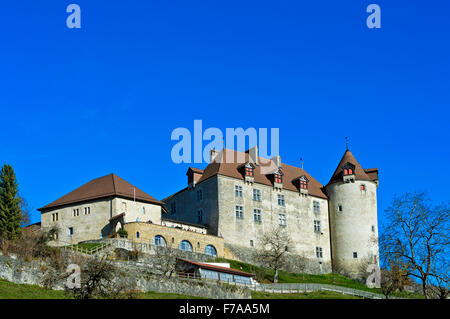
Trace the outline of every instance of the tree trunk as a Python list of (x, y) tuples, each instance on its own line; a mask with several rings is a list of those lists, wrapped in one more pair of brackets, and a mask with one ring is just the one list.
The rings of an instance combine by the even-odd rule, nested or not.
[(277, 283), (278, 281), (278, 269), (275, 269), (274, 279), (274, 283)]

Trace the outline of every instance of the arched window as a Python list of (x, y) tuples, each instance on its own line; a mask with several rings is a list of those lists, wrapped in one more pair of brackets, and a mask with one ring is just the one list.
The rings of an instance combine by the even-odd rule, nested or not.
[(215, 256), (213, 257), (217, 256), (217, 252), (214, 246), (208, 244), (205, 248), (205, 253), (206, 255)]
[(164, 238), (160, 235), (156, 235), (154, 238), (154, 245), (156, 246), (160, 246), (164, 247), (166, 246), (166, 242)]
[(190, 242), (186, 240), (185, 240), (181, 241), (181, 242), (179, 246), (179, 249), (184, 251), (188, 251), (192, 252), (192, 246)]

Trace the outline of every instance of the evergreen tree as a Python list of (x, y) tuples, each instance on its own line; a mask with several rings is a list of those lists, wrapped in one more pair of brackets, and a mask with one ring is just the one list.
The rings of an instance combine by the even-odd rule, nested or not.
[(22, 210), (21, 209), (21, 199), (18, 194), (18, 183), (12, 166), (5, 164), (2, 168), (0, 174), (0, 237), (8, 239), (17, 238), (21, 233)]

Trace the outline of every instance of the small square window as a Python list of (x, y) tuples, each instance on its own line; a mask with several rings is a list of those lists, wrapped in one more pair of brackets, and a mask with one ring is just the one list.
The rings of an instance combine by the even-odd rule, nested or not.
[(74, 228), (73, 227), (69, 227), (69, 236), (72, 236), (74, 233)]
[(252, 240), (250, 240), (250, 247), (254, 247), (254, 241)]
[(316, 257), (319, 258), (323, 258), (323, 252), (322, 247), (316, 247)]
[(341, 212), (343, 211), (343, 209), (342, 205), (338, 205), (338, 211)]
[(357, 252), (353, 252), (353, 258), (356, 258), (354, 259), (358, 258), (358, 256)]
[(361, 191), (366, 191), (366, 186), (363, 184), (361, 185), (360, 186)]

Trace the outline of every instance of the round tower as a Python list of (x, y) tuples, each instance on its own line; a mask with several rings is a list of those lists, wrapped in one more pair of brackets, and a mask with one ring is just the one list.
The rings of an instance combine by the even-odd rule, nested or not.
[(369, 264), (379, 265), (378, 240), (377, 205), (378, 169), (363, 169), (348, 148), (329, 182), (325, 187), (329, 200), (330, 238), (331, 242), (333, 270), (342, 273), (349, 275), (354, 278), (361, 277)]

